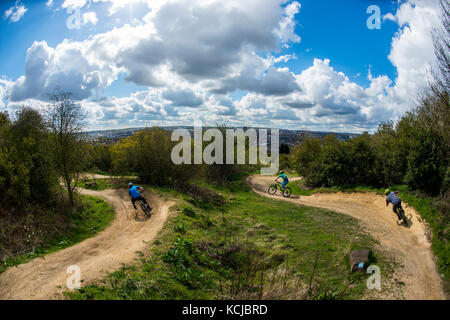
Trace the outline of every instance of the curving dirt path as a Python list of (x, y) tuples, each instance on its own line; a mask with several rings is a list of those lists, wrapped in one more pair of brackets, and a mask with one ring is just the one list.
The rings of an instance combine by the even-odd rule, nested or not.
[(384, 197), (373, 193), (325, 193), (308, 196), (297, 196), (290, 198), (285, 198), (278, 195), (270, 196), (267, 192), (268, 186), (272, 183), (275, 177), (257, 175), (248, 177), (247, 181), (255, 192), (263, 196), (274, 198), (303, 205), (327, 209), (348, 215), (358, 219), (360, 226), (374, 237), (380, 244), (377, 249), (382, 251), (386, 258), (395, 263), (395, 268), (392, 278), (383, 282), (383, 270), (381, 281), (381, 292), (371, 292), (370, 298), (387, 299), (446, 299), (441, 284), (434, 257), (431, 251), (431, 246), (427, 237), (428, 229), (421, 221), (419, 215), (410, 207), (404, 205), (406, 214), (410, 218), (410, 227), (398, 226), (396, 222), (397, 218), (392, 211), (392, 206), (386, 207)]
[(146, 249), (146, 242), (151, 241), (162, 228), (169, 215), (169, 208), (173, 203), (166, 203), (160, 198), (149, 193), (143, 193), (153, 207), (151, 219), (143, 218), (141, 213), (137, 217), (129, 199), (126, 189), (99, 191), (81, 190), (81, 194), (99, 197), (103, 199), (114, 206), (117, 216), (110, 226), (95, 236), (73, 246), (60, 251), (9, 269), (0, 276), (0, 300), (9, 299), (62, 299), (60, 292), (67, 291), (66, 282), (68, 277), (67, 268), (72, 265), (80, 266), (82, 285), (88, 284), (101, 277), (103, 273), (117, 270), (124, 263), (132, 262), (136, 256), (136, 252)]

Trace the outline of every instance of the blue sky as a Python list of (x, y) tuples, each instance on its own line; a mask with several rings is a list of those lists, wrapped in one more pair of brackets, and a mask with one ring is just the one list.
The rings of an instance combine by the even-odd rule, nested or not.
[[(52, 1), (0, 1), (1, 22), (0, 45), (0, 107), (13, 113), (19, 105), (38, 103), (57, 86), (71, 91), (89, 114), (91, 129), (126, 127), (153, 124), (186, 124), (195, 114), (208, 124), (223, 121), (238, 125), (242, 123), (277, 127), (360, 132), (366, 130), (373, 131), (379, 121), (394, 120), (413, 107), (410, 90), (419, 90), (424, 85), (427, 67), (433, 62), (432, 45), (426, 39), (432, 27), (437, 25), (438, 1), (426, 0), (402, 1), (347, 0), (343, 6), (341, 1), (325, 0), (282, 1), (266, 0), (242, 2), (230, 1), (228, 7), (219, 1), (200, 2), (179, 0), (163, 1), (132, 0), (127, 4), (113, 0), (59, 0)], [(377, 4), (381, 10), (381, 29), (369, 30), (366, 25), (368, 5)], [(81, 20), (80, 29), (68, 29), (67, 20), (77, 7)], [(414, 44), (412, 38), (421, 39)]]
[[(367, 7), (375, 2), (360, 0), (348, 0), (344, 6), (338, 1), (329, 0), (325, 1), (304, 0), (302, 4), (302, 10), (296, 18), (298, 25), (295, 30), (302, 36), (302, 42), (293, 46), (291, 52), (295, 53), (299, 59), (288, 66), (294, 71), (299, 72), (310, 66), (315, 58), (323, 59), (327, 58), (331, 60), (336, 69), (345, 73), (351, 77), (360, 74), (354, 81), (365, 86), (369, 84), (367, 80), (367, 72), (370, 65), (374, 75), (387, 74), (391, 79), (395, 79), (395, 69), (388, 59), (392, 37), (399, 27), (393, 21), (383, 21), (381, 30), (374, 29), (370, 31), (366, 26), (366, 21), (369, 16), (366, 12)], [(396, 1), (377, 1), (382, 13), (395, 12), (397, 7)], [(306, 53), (306, 49), (311, 50)]]

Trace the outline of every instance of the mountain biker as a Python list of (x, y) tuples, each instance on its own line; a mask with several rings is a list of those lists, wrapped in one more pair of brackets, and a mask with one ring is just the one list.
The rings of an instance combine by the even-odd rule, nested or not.
[(288, 178), (284, 171), (282, 170), (280, 173), (280, 174), (275, 181), (276, 182), (278, 182), (278, 179), (283, 179), (282, 185), (281, 188), (284, 189), (289, 182)]
[(144, 190), (142, 187), (138, 186), (133, 186), (133, 183), (129, 182), (131, 183), (128, 184), (129, 188), (128, 192), (131, 198), (131, 199), (134, 209), (138, 209), (137, 208), (135, 204), (136, 201), (143, 201), (149, 208), (151, 211), (151, 208), (146, 199), (141, 195), (141, 191), (139, 190)]
[(390, 202), (391, 203), (393, 204), (393, 211), (397, 216), (399, 221), (401, 219), (399, 214), (398, 211), (399, 209), (403, 209), (401, 205), (401, 199), (397, 196), (398, 192), (397, 191), (393, 192), (392, 192), (388, 189), (385, 190), (386, 200), (386, 206), (388, 206)]

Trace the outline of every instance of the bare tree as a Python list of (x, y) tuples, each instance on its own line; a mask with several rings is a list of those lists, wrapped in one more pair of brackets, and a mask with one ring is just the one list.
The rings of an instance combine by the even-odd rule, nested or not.
[(441, 26), (433, 31), (433, 40), (437, 61), (437, 65), (433, 70), (433, 83), (430, 85), (433, 95), (448, 98), (450, 90), (450, 0), (440, 0), (441, 16)]
[(85, 116), (80, 105), (73, 100), (71, 93), (65, 92), (61, 92), (50, 95), (50, 100), (53, 102), (49, 104), (47, 112), (47, 123), (53, 139), (53, 147), (55, 166), (68, 192), (70, 203), (74, 205), (74, 198), (73, 194), (78, 182), (80, 174), (83, 169), (86, 158), (86, 153), (82, 151), (83, 147), (80, 134), (84, 126), (84, 122)]

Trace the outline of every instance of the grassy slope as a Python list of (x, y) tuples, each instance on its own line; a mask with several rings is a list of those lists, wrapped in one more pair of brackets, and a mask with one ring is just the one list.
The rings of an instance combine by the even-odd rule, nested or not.
[(29, 261), (37, 257), (40, 257), (66, 248), (93, 236), (111, 223), (115, 216), (114, 208), (103, 200), (94, 197), (86, 196), (81, 196), (82, 204), (76, 212), (72, 213), (68, 219), (70, 227), (64, 229), (59, 233), (50, 235), (46, 240), (46, 245), (35, 248), (35, 250), (27, 254), (9, 258), (0, 262), (0, 273), (4, 272), (8, 267), (15, 266)]
[[(195, 207), (185, 201), (190, 199), (171, 191), (171, 196), (181, 199), (176, 209), (178, 213), (171, 218), (157, 239), (150, 255), (141, 254), (138, 262), (110, 274), (98, 284), (87, 286), (78, 291), (66, 294), (73, 299), (180, 299), (257, 298), (261, 295), (266, 298), (360, 298), (366, 291), (365, 284), (366, 274), (349, 274), (348, 255), (352, 249), (373, 248), (374, 240), (359, 230), (356, 220), (327, 210), (304, 207), (255, 195), (242, 181), (227, 187), (213, 187), (228, 199), (223, 209), (211, 206)], [(376, 263), (387, 270), (381, 256)], [(315, 272), (314, 267), (317, 254), (319, 255)], [(190, 206), (193, 210), (187, 209), (186, 205)]]
[[(438, 260), (438, 266), (440, 271), (444, 276), (444, 288), (448, 295), (450, 292), (450, 247), (447, 240), (442, 240), (445, 236), (449, 234), (449, 225), (442, 222), (442, 217), (432, 198), (416, 194), (410, 191), (407, 186), (402, 185), (400, 186), (393, 186), (389, 189), (399, 191), (399, 197), (405, 202), (416, 210), (430, 227), (432, 231), (432, 249)], [(311, 195), (320, 192), (374, 192), (380, 195), (384, 195), (384, 189), (362, 186), (351, 188), (344, 187), (318, 188), (311, 189), (305, 188), (303, 181), (299, 180), (290, 184), (294, 194), (303, 195)]]

